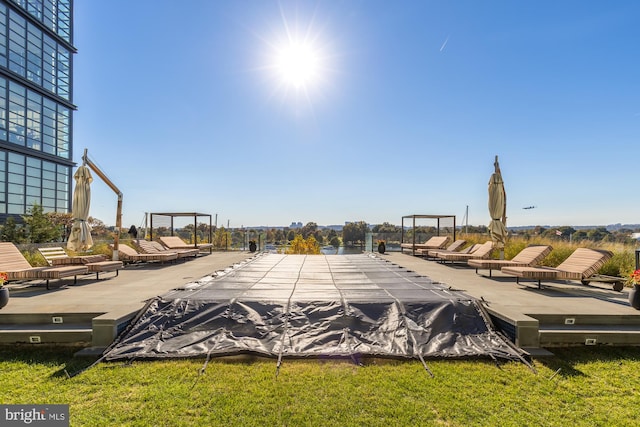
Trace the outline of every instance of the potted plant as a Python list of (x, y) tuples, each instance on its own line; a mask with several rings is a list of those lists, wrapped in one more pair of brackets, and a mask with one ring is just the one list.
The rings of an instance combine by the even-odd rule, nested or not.
[(257, 246), (255, 241), (254, 240), (250, 240), (252, 241), (249, 241), (249, 248), (250, 252), (255, 252), (257, 250)]
[(632, 288), (629, 292), (629, 302), (632, 307), (640, 311), (640, 269), (637, 269), (629, 276), (628, 283), (631, 284)]
[(378, 251), (380, 254), (384, 254), (386, 250), (385, 240), (379, 240), (378, 243)]
[(4, 287), (4, 283), (8, 280), (8, 275), (4, 272), (0, 272), (0, 309), (5, 306), (7, 305), (9, 298), (9, 293), (8, 289)]

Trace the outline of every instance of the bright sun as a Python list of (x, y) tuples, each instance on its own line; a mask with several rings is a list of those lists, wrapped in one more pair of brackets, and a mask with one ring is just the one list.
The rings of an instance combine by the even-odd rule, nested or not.
[(310, 44), (298, 42), (290, 41), (289, 44), (278, 51), (275, 65), (278, 73), (285, 84), (290, 85), (297, 89), (307, 88), (317, 81), (320, 68), (320, 55)]
[(283, 104), (292, 105), (297, 113), (307, 110), (302, 107), (307, 106), (313, 111), (313, 104), (325, 102), (329, 97), (333, 89), (334, 77), (336, 70), (336, 58), (334, 42), (328, 36), (330, 26), (326, 23), (322, 23), (314, 9), (308, 19), (305, 18), (306, 11), (295, 10), (295, 19), (288, 19), (286, 11), (282, 7), (280, 11), (281, 25), (275, 22), (269, 33), (259, 38), (263, 41), (264, 49), (259, 69), (267, 74), (267, 87), (270, 92), (270, 99), (279, 98)]

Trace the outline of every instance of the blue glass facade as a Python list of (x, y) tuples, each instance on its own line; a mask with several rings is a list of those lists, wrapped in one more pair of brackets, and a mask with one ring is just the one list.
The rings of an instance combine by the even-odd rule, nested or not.
[(0, 0), (0, 224), (9, 215), (24, 215), (36, 203), (42, 206), (45, 212), (69, 212), (71, 208), (72, 163), (72, 113), (75, 107), (72, 103), (72, 56), (75, 52), (73, 45), (73, 0)]

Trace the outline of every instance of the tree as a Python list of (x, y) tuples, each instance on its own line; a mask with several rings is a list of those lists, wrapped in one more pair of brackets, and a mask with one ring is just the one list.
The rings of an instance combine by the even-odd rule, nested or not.
[(158, 236), (159, 237), (170, 236), (171, 234), (171, 232), (169, 228), (165, 226), (159, 226), (161, 227), (157, 227), (156, 226), (154, 235)]
[(51, 222), (43, 212), (43, 207), (35, 203), (32, 208), (31, 207), (26, 215), (22, 216), (24, 222), (27, 229), (28, 236), (28, 240), (33, 243), (42, 243), (55, 241), (59, 241), (61, 237), (61, 232), (60, 228)]
[(273, 228), (269, 229), (267, 229), (265, 241), (268, 242), (274, 242), (275, 240), (275, 238), (276, 230)]
[(274, 242), (278, 243), (285, 242), (283, 241), (287, 238), (286, 237), (284, 230), (280, 229), (276, 229), (275, 231)]
[[(73, 224), (73, 217), (72, 213), (49, 212), (45, 214), (49, 221), (61, 230), (62, 237), (65, 237), (69, 235)], [(89, 224), (92, 225), (90, 219), (89, 217)]]
[(209, 239), (209, 225), (205, 223), (198, 223), (195, 229), (193, 224), (187, 224), (181, 229), (179, 233), (186, 241), (202, 242)]
[(309, 222), (300, 229), (300, 233), (304, 239), (306, 239), (311, 235), (312, 235), (316, 236), (317, 228), (317, 224), (314, 222)]
[(216, 249), (227, 249), (227, 245), (231, 245), (232, 238), (231, 237), (231, 233), (226, 230), (222, 225), (214, 231), (213, 238), (213, 247)]
[(245, 231), (241, 229), (233, 229), (232, 234), (232, 242), (230, 242), (230, 247), (239, 248), (244, 248), (245, 246)]
[[(92, 234), (94, 238), (99, 239), (108, 240), (106, 239), (112, 238), (113, 234), (101, 220), (94, 218), (90, 216), (88, 219), (89, 224), (92, 229)], [(145, 238), (145, 236), (138, 236), (141, 238)]]
[(357, 243), (361, 244), (364, 242), (366, 234), (369, 230), (367, 223), (363, 221), (359, 221), (357, 222), (351, 222), (345, 225), (342, 232), (343, 234), (342, 240), (347, 244), (347, 242), (351, 242), (352, 245)]
[(606, 229), (605, 227), (597, 227), (597, 228), (589, 230), (587, 233), (589, 239), (594, 241), (598, 241), (602, 240), (610, 234)]
[(286, 251), (287, 254), (320, 254), (320, 247), (318, 243), (313, 235), (311, 235), (305, 240), (301, 234), (296, 234), (292, 241), (290, 246)]
[(579, 230), (572, 234), (572, 240), (575, 242), (583, 241), (588, 239), (587, 232), (584, 230)]
[[(569, 226), (563, 226), (559, 227), (551, 228), (544, 230), (541, 234), (541, 236), (551, 239), (568, 239), (571, 234), (572, 236), (575, 232), (575, 229)], [(560, 233), (562, 234), (558, 234), (558, 230)]]
[(23, 243), (26, 239), (26, 231), (24, 227), (17, 224), (14, 217), (8, 217), (3, 227), (1, 227), (0, 240), (3, 241), (17, 243)]
[(387, 222), (382, 223), (384, 224), (378, 224), (373, 227), (371, 231), (374, 233), (400, 233), (401, 231), (401, 227), (396, 225), (391, 224)]

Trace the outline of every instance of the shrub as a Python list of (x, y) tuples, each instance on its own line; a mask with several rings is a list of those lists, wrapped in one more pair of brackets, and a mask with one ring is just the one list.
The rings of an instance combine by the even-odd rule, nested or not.
[(25, 259), (29, 262), (31, 266), (36, 267), (41, 267), (48, 266), (47, 262), (37, 249), (27, 250), (21, 251)]
[(291, 245), (286, 251), (287, 254), (320, 254), (320, 249), (319, 245), (313, 235), (311, 235), (305, 240), (301, 234), (297, 234), (291, 243)]

